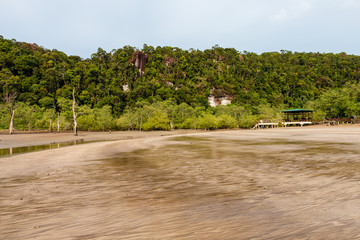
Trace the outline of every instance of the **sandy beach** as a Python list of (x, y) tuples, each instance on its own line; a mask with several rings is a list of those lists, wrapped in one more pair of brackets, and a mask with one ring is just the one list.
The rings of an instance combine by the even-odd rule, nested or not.
[(45, 133), (23, 134), (16, 134), (10, 135), (4, 134), (0, 135), (0, 148), (13, 148), (27, 146), (76, 141), (80, 140), (89, 143), (80, 145), (71, 146), (43, 151), (39, 151), (12, 156), (2, 159), (0, 174), (1, 177), (7, 177), (10, 175), (20, 175), (44, 171), (51, 169), (55, 170), (62, 167), (69, 166), (73, 166), (85, 164), (92, 160), (108, 158), (117, 153), (134, 151), (140, 149), (153, 147), (161, 139), (167, 136), (171, 136), (187, 134), (193, 134), (201, 132), (196, 130), (179, 130), (177, 131), (160, 131), (142, 132), (138, 131), (106, 132), (79, 132), (78, 136), (74, 136), (72, 132), (64, 133)]
[(79, 137), (69, 133), (52, 133), (0, 135), (0, 149), (77, 140), (81, 139), (90, 143), (22, 154), (0, 158), (0, 238), (5, 239), (360, 239), (360, 125), (355, 125), (321, 126), (251, 130), (146, 132), (122, 132), (102, 133), (80, 132)]

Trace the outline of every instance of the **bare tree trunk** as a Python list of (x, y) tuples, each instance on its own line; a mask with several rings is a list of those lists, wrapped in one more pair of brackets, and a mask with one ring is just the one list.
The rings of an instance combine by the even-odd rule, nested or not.
[(11, 117), (9, 129), (9, 133), (10, 135), (13, 134), (14, 131), (13, 122), (15, 110), (12, 110), (11, 115)]
[(142, 131), (142, 116), (140, 119), (140, 131)]
[(170, 128), (172, 132), (174, 128), (173, 121), (172, 119), (170, 122)]
[(58, 112), (57, 126), (57, 131), (59, 134), (60, 130), (60, 116), (59, 118), (60, 113)]
[(49, 123), (49, 132), (52, 132), (52, 120), (50, 118)]
[(75, 108), (76, 103), (75, 100), (75, 88), (73, 88), (73, 94), (72, 92), (73, 100), (72, 108), (73, 114), (74, 126), (73, 131), (74, 129), (74, 135), (77, 136), (78, 136), (77, 127), (76, 115)]
[(13, 134), (14, 130), (14, 126), (13, 123), (15, 111), (14, 109), (14, 105), (15, 99), (17, 95), (17, 93), (15, 92), (9, 94), (8, 87), (6, 84), (6, 93), (4, 99), (4, 100), (7, 104), (11, 115), (11, 118), (9, 126), (9, 133), (10, 135)]

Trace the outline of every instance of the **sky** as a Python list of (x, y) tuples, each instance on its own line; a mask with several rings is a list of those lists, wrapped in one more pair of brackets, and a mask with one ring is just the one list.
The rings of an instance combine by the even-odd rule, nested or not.
[(0, 0), (0, 35), (7, 39), (15, 39), (22, 42), (35, 43), (48, 49), (56, 49), (70, 55), (75, 55), (88, 59), (99, 47), (108, 52), (128, 45), (142, 49), (144, 44), (152, 46), (169, 46), (181, 48), (185, 50), (194, 49), (205, 50), (217, 45), (224, 48), (234, 48), (240, 52), (245, 51), (259, 53), (285, 50), (296, 52), (345, 53), (360, 55), (360, 0), (220, 0), (83, 0)]

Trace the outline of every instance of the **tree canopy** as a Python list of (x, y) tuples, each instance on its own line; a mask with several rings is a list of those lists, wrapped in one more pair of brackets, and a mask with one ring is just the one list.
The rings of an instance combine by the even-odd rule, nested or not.
[[(15, 122), (17, 128), (31, 127), (44, 128), (44, 115), (53, 118), (54, 124), (58, 113), (62, 121), (62, 127), (66, 129), (71, 127), (71, 109), (72, 89), (76, 90), (76, 102), (83, 115), (79, 116), (79, 127), (83, 129), (95, 129), (102, 130), (112, 128), (129, 129), (167, 129), (175, 127), (184, 128), (193, 128), (195, 124), (207, 129), (213, 128), (238, 126), (241, 121), (251, 122), (252, 115), (260, 116), (265, 107), (271, 109), (312, 107), (323, 112), (325, 117), (342, 117), (357, 118), (360, 114), (360, 56), (346, 54), (293, 52), (287, 51), (260, 53), (240, 52), (232, 48), (222, 48), (217, 46), (203, 51), (190, 49), (184, 50), (174, 47), (156, 47), (145, 45), (140, 49), (128, 46), (107, 52), (101, 48), (88, 59), (82, 59), (77, 56), (69, 56), (58, 50), (49, 50), (34, 44), (5, 39), (0, 36), (0, 111), (5, 113), (5, 95), (11, 93), (16, 94), (15, 109), (19, 108), (18, 115), (28, 116), (27, 120)], [(233, 105), (220, 110), (210, 108), (208, 97), (231, 99)], [(209, 119), (227, 115), (232, 119), (219, 120), (218, 125), (209, 126), (201, 122), (200, 118)], [(0, 127), (4, 128), (9, 116), (2, 114), (0, 121)], [(106, 122), (112, 118), (118, 124)], [(136, 56), (143, 56), (137, 62)], [(136, 119), (133, 123), (128, 119)]]

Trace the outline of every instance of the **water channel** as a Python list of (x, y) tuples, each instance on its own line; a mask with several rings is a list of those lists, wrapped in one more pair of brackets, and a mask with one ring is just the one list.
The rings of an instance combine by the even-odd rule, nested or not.
[(56, 142), (48, 144), (36, 145), (24, 146), (20, 147), (4, 148), (0, 148), (0, 158), (2, 157), (6, 157), (11, 156), (17, 154), (22, 154), (37, 151), (39, 151), (51, 149), (60, 148), (68, 146), (76, 145), (94, 142), (95, 141), (84, 141), (83, 139), (79, 139), (79, 140), (68, 141), (62, 142)]

